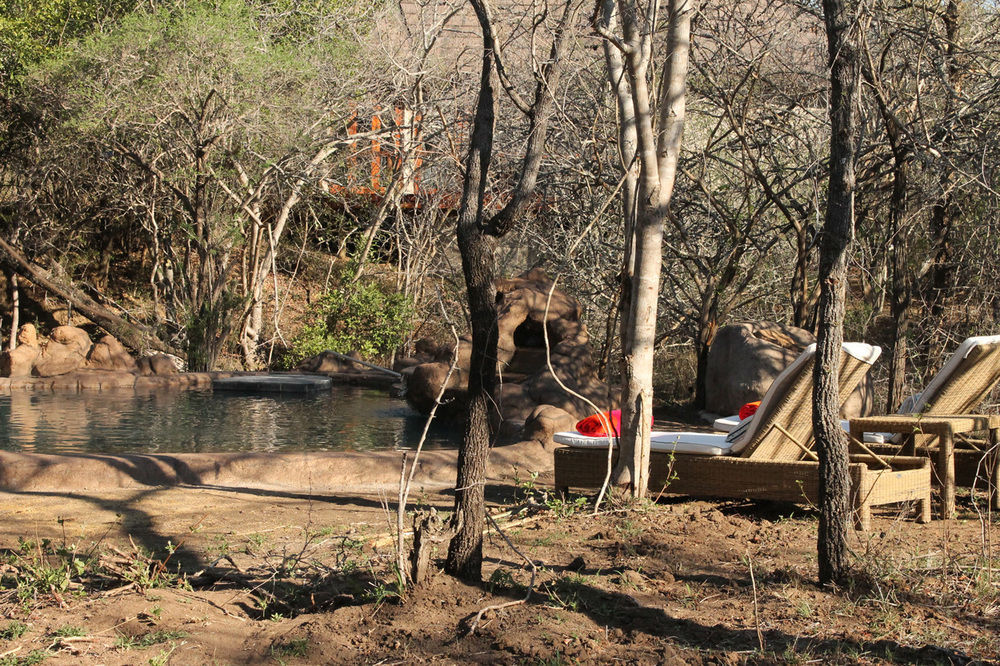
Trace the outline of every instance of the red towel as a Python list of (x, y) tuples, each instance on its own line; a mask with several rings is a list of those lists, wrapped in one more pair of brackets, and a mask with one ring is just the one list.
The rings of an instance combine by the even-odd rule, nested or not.
[(760, 405), (760, 401), (756, 401), (745, 404), (741, 407), (738, 413), (739, 419), (742, 420), (754, 414), (757, 410)]
[[(576, 425), (576, 430), (580, 433), (588, 436), (601, 437), (609, 436), (605, 426), (609, 424), (614, 436), (620, 436), (621, 432), (621, 410), (612, 410), (612, 411), (589, 416), (579, 421)], [(651, 418), (651, 427), (653, 422)]]

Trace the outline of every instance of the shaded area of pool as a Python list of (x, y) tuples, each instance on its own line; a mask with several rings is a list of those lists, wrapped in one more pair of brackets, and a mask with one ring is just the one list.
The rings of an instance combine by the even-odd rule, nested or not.
[[(14, 392), (0, 398), (0, 450), (43, 453), (183, 453), (253, 451), (364, 451), (416, 447), (426, 419), (401, 400), (374, 389), (336, 386), (332, 390), (306, 394), (250, 394), (203, 391), (158, 391), (145, 394), (128, 391), (61, 393)], [(451, 424), (435, 423), (424, 446), (430, 448), (456, 448), (462, 432)]]

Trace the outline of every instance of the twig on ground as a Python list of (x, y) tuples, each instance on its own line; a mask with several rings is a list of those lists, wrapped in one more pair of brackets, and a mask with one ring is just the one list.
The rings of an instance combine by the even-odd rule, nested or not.
[(757, 587), (753, 568), (752, 559), (748, 550), (746, 555), (749, 568), (750, 577), (752, 585), (753, 598), (754, 620), (755, 628), (761, 653), (765, 652), (765, 641), (760, 626)]
[(535, 563), (527, 557), (514, 545), (492, 517), (487, 512), (486, 516), (491, 525), (504, 540), (511, 549), (524, 560), (531, 567), (531, 576), (525, 596), (521, 599), (485, 607), (479, 610), (471, 620), (463, 633), (465, 635), (472, 635), (475, 631), (483, 617), (487, 612), (496, 611), (513, 606), (526, 603), (530, 597), (534, 589), (537, 572), (537, 567)]

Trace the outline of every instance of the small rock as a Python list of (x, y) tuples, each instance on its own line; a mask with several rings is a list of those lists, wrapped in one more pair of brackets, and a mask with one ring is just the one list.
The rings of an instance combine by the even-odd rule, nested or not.
[(37, 331), (34, 325), (30, 323), (26, 323), (19, 328), (17, 339), (18, 345), (38, 346), (38, 340)]
[(576, 572), (582, 571), (586, 566), (585, 559), (581, 556), (577, 556), (566, 566), (566, 570)]
[(645, 585), (645, 580), (641, 574), (636, 571), (630, 569), (626, 569), (621, 572), (617, 578), (617, 583), (623, 587), (634, 589), (642, 589)]

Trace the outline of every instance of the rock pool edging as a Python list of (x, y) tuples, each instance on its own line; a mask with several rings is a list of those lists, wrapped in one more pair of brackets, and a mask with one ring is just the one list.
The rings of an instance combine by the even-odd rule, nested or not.
[[(86, 370), (52, 377), (0, 377), (0, 395), (9, 395), (12, 391), (41, 392), (74, 392), (116, 390), (134, 390), (138, 392), (161, 390), (200, 390), (211, 389), (214, 380), (243, 376), (260, 376), (280, 373), (227, 372), (181, 373), (166, 375), (137, 375), (132, 373), (94, 370)], [(330, 377), (335, 385), (354, 385), (387, 390), (393, 387), (392, 378), (379, 372), (366, 373), (294, 373), (299, 374), (313, 374)]]
[(145, 376), (122, 372), (96, 371), (83, 371), (51, 377), (0, 377), (0, 394), (8, 394), (15, 390), (43, 392), (74, 392), (131, 389), (138, 391), (165, 389), (183, 390), (211, 388), (213, 378), (230, 376), (234, 373), (180, 373), (169, 375), (155, 375)]
[[(275, 489), (305, 493), (367, 492), (397, 487), (403, 450), (370, 452), (308, 452), (276, 453), (264, 452), (157, 454), (43, 454), (0, 451), (0, 492), (89, 492), (112, 488), (142, 488), (179, 485), (218, 487)], [(529, 478), (533, 472), (545, 473), (553, 467), (552, 449), (532, 440), (493, 448), (488, 461), (488, 474), (491, 479)], [(416, 487), (441, 489), (455, 486), (458, 450), (434, 450), (421, 453), (415, 478)]]

